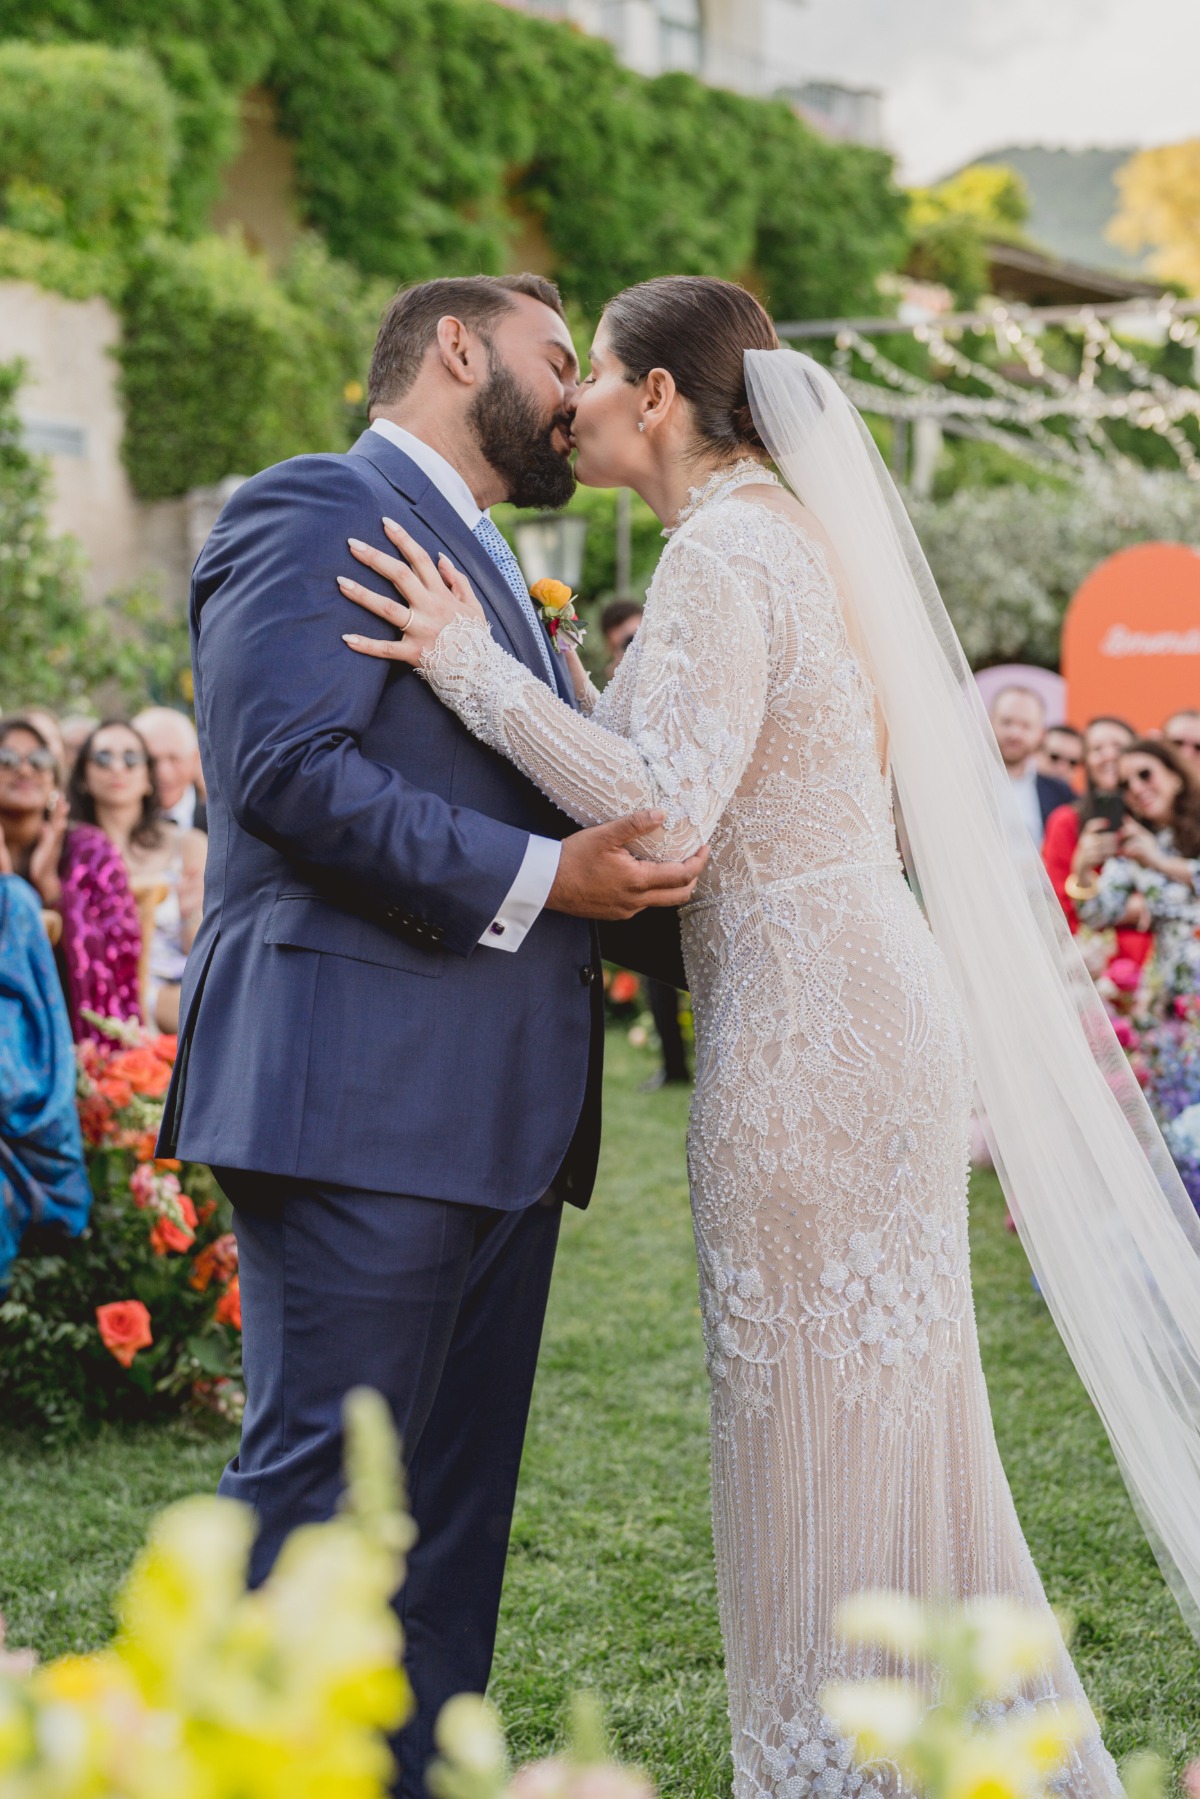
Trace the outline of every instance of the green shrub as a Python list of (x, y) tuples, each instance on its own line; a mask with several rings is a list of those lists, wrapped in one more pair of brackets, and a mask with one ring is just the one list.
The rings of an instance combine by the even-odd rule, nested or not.
[(60, 238), (84, 248), (133, 241), (166, 223), (170, 174), (175, 155), (174, 102), (162, 74), (144, 51), (116, 50), (97, 44), (42, 47), (25, 43), (0, 44), (0, 220), (11, 229), (42, 238)]
[(210, 237), (187, 244), (161, 238), (146, 246), (130, 265), (123, 306), (124, 330), (119, 352), (126, 414), (124, 456), (135, 488), (145, 499), (176, 495), (235, 473), (249, 474), (295, 453), (344, 449), (358, 422), (345, 397), (346, 384), (362, 380), (383, 297), (352, 270), (333, 262), (314, 240), (304, 243), (282, 281), (273, 279), (263, 261), (237, 241)]

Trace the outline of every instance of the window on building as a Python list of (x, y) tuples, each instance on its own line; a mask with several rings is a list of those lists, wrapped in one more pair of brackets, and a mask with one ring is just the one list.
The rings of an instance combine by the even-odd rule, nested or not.
[(700, 0), (655, 0), (659, 23), (661, 67), (665, 71), (677, 69), (699, 74), (702, 67), (702, 20)]

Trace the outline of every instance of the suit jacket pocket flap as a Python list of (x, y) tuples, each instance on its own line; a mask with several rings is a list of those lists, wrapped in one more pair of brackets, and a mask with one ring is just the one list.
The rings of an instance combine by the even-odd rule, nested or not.
[(380, 926), (307, 895), (281, 895), (271, 911), (264, 937), (265, 943), (311, 950), (432, 978), (446, 974), (449, 959), (445, 951), (428, 949), (401, 939)]

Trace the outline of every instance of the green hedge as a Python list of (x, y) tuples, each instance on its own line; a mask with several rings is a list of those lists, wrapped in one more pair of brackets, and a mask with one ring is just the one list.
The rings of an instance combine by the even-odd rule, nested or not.
[(160, 239), (131, 263), (123, 303), (123, 335), (119, 352), (126, 414), (124, 456), (136, 491), (146, 499), (173, 495), (307, 451), (345, 448), (361, 421), (345, 395), (346, 386), (363, 375), (384, 296), (350, 269), (334, 263), (315, 240), (304, 243), (281, 281), (237, 241), (210, 237), (189, 244)]
[(892, 185), (890, 160), (877, 151), (823, 141), (784, 105), (719, 92), (679, 73), (650, 82), (621, 67), (605, 42), (482, 0), (258, 0), (0, 0), (0, 33), (49, 40), (90, 38), (142, 45), (155, 56), (176, 97), (180, 150), (175, 179), (176, 226), (197, 231), (231, 150), (238, 94), (258, 82), (277, 94), (283, 127), (294, 143), (303, 206), (339, 258), (396, 282), (439, 273), (499, 269), (509, 262), (522, 213), (533, 214), (567, 297), (590, 313), (618, 286), (658, 273), (703, 271), (751, 279), (780, 316), (831, 314), (875, 305), (875, 277), (899, 258), (904, 246), (904, 202)]
[(176, 154), (173, 96), (157, 67), (144, 52), (84, 44), (48, 50), (24, 43), (0, 44), (0, 221), (10, 229), (37, 237), (61, 239), (87, 249), (135, 241), (167, 222), (171, 170)]

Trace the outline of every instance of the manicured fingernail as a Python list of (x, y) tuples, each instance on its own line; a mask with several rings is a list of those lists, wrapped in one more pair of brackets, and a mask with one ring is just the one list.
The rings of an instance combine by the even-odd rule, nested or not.
[(385, 515), (383, 522), (386, 529), (393, 530), (401, 530), (396, 521)]
[(342, 635), (343, 641), (350, 645), (354, 645), (358, 643), (362, 640), (358, 634), (347, 633)]
[(345, 592), (351, 589), (356, 585), (351, 578), (338, 576), (337, 583)]
[(353, 549), (364, 550), (370, 547), (362, 541), (352, 537), (347, 539), (349, 546)]

